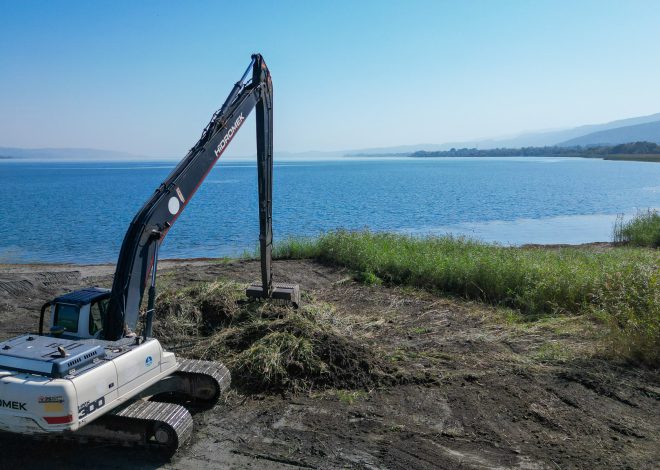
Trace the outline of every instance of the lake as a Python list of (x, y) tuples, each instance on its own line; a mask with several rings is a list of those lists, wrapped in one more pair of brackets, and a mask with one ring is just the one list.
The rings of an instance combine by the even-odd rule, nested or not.
[[(291, 236), (311, 236), (337, 228), (393, 231), (417, 235), (453, 233), (505, 244), (546, 243), (580, 243), (610, 240), (616, 214), (633, 214), (638, 210), (660, 207), (660, 164), (572, 158), (471, 158), (389, 159), (375, 158), (326, 161), (276, 162), (274, 172), (274, 231), (276, 240)], [(52, 163), (0, 161), (0, 263), (53, 262), (98, 263), (115, 262), (125, 231), (136, 212), (173, 168), (175, 162)], [(256, 165), (251, 162), (221, 161), (211, 172), (162, 245), (161, 258), (213, 257), (238, 255), (257, 246), (258, 228)]]

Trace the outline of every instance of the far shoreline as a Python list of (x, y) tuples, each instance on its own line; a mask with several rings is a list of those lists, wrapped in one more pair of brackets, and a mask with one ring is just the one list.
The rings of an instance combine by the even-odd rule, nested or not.
[(508, 155), (494, 156), (419, 156), (407, 154), (351, 154), (344, 157), (348, 159), (373, 158), (373, 159), (382, 158), (386, 159), (393, 158), (409, 158), (418, 160), (449, 159), (459, 158), (468, 159), (475, 158), (479, 159), (498, 158), (518, 158), (522, 159), (537, 158), (573, 158), (594, 159), (608, 161), (628, 161), (654, 163), (660, 163), (660, 155), (652, 154), (642, 154), (638, 155), (632, 154), (608, 155), (561, 155), (551, 154), (547, 155), (527, 156)]

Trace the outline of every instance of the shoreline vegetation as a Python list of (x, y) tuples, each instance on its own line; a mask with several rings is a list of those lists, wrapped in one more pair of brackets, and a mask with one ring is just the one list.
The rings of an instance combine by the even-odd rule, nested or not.
[(654, 248), (660, 248), (660, 211), (649, 209), (646, 211), (642, 211), (628, 221), (624, 220), (623, 216), (617, 217), (614, 228), (613, 237), (615, 243)]
[[(280, 259), (312, 259), (347, 268), (353, 272), (356, 280), (368, 285), (402, 286), (489, 304), (505, 310), (508, 320), (523, 323), (540, 321), (563, 316), (578, 316), (587, 322), (594, 322), (606, 326), (607, 334), (603, 339), (603, 355), (653, 367), (660, 366), (660, 276), (660, 251), (655, 247), (660, 237), (660, 214), (649, 210), (626, 222), (620, 221), (615, 228), (615, 244), (606, 249), (584, 246), (570, 247), (509, 247), (450, 236), (417, 238), (405, 235), (365, 231), (351, 232), (341, 230), (327, 233), (316, 238), (290, 239), (277, 245), (274, 255)], [(646, 235), (655, 229), (655, 238)]]
[(660, 145), (652, 142), (633, 142), (629, 143), (610, 146), (605, 145), (595, 146), (576, 146), (566, 147), (554, 146), (486, 149), (468, 148), (452, 149), (445, 151), (418, 151), (410, 153), (371, 154), (350, 154), (349, 157), (404, 157), (417, 158), (460, 157), (558, 157), (599, 158), (605, 160), (653, 162), (660, 162)]

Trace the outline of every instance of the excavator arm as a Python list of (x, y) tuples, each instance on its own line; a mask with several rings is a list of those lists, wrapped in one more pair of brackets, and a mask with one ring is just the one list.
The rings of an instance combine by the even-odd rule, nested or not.
[(272, 107), (273, 91), (270, 73), (261, 55), (255, 53), (248, 68), (242, 77), (235, 85), (221, 108), (215, 113), (196, 144), (191, 149), (134, 217), (125, 235), (119, 256), (107, 311), (103, 323), (104, 339), (115, 340), (122, 337), (126, 328), (135, 329), (145, 289), (151, 278), (146, 331), (151, 334), (151, 319), (155, 294), (155, 278), (158, 255), (158, 247), (207, 175), (247, 118), (252, 109), (256, 108), (257, 150), (260, 229), (261, 277), (261, 296), (268, 297), (272, 295), (273, 288), (271, 272), (272, 224), (273, 111)]

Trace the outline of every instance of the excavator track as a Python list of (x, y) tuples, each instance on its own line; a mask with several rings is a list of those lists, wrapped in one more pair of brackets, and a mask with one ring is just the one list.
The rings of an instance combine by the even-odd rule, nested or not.
[(226, 366), (218, 362), (186, 359), (179, 359), (179, 368), (173, 375), (182, 378), (189, 387), (186, 394), (175, 394), (179, 399), (174, 402), (180, 404), (182, 398), (187, 400), (186, 404), (195, 408), (204, 409), (212, 408), (217, 402), (221, 394), (225, 392), (229, 387), (231, 383), (231, 376), (229, 371)]
[(138, 425), (142, 430), (140, 439), (137, 444), (156, 449), (161, 449), (173, 453), (191, 437), (193, 428), (193, 420), (191, 415), (185, 407), (175, 404), (147, 401), (137, 401), (122, 409), (107, 416), (108, 424), (117, 425), (120, 429), (125, 425)]
[(193, 420), (191, 415), (185, 407), (176, 404), (139, 400), (120, 409), (116, 409), (75, 431), (59, 434), (52, 434), (32, 435), (33, 439), (47, 441), (64, 441), (84, 443), (97, 443), (105, 445), (112, 444), (127, 447), (137, 447), (155, 451), (165, 456), (171, 456), (191, 437), (193, 428)]

